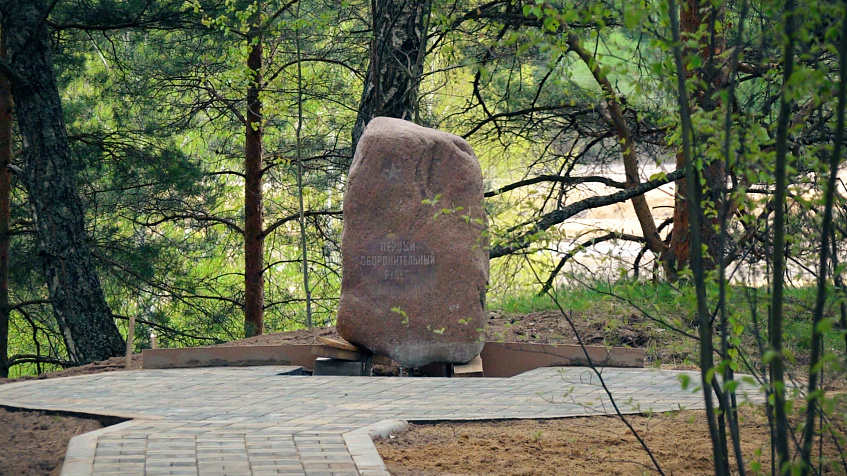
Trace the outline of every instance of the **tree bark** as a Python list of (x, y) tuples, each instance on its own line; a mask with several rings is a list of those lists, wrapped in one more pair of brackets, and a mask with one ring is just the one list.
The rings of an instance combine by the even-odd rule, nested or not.
[[(5, 75), (0, 74), (0, 378), (8, 378), (8, 334), (10, 311), (8, 291), (9, 275), (9, 267), (11, 203), (11, 178), (8, 166), (11, 162), (12, 154), (12, 112), (13, 105), (11, 91), (11, 86)], [(0, 32), (0, 60), (6, 61), (6, 51), (4, 35), (5, 29)]]
[(52, 60), (49, 37), (45, 22), (47, 6), (41, 2), (18, 0), (0, 2), (0, 25), (7, 41), (8, 67), (14, 74), (10, 77), (19, 130), (22, 138), (25, 163), (25, 183), (29, 193), (30, 205), (55, 317), (62, 332), (69, 358), (73, 362), (81, 364), (121, 355), (124, 349), (124, 342), (114, 322), (103, 293), (91, 255), (85, 227), (83, 205), (76, 188), (70, 150)]
[(247, 61), (251, 82), (247, 91), (247, 109), (245, 117), (246, 126), (245, 143), (245, 224), (244, 228), (245, 252), (245, 304), (244, 327), (245, 338), (263, 334), (264, 291), (263, 270), (264, 235), (262, 228), (263, 222), (263, 202), (262, 139), (263, 131), (260, 93), (262, 86), (262, 63), (263, 51), (262, 46), (261, 9), (259, 8), (247, 36), (251, 48)]
[[(681, 269), (688, 265), (690, 258), (690, 237), (689, 232), (690, 206), (686, 198), (690, 196), (685, 178), (675, 182), (675, 199), (673, 221), (668, 247), (662, 257), (663, 265), (669, 278), (673, 279)], [(705, 111), (712, 111), (720, 104), (714, 101), (714, 91), (725, 84), (725, 73), (722, 68), (716, 66), (715, 55), (722, 53), (726, 46), (726, 36), (722, 33), (716, 33), (713, 28), (707, 28), (713, 35), (699, 38), (699, 55), (704, 66), (700, 70), (700, 81), (694, 83), (705, 86), (695, 91), (692, 98), (699, 108)], [(724, 5), (712, 10), (710, 3), (699, 0), (686, 0), (680, 12), (680, 22), (681, 34), (684, 41), (697, 35), (702, 26), (711, 24), (718, 20), (723, 21), (724, 13)], [(704, 165), (702, 176), (705, 180), (707, 197), (719, 209), (722, 203), (722, 190), (726, 188), (726, 171), (724, 162), (720, 160), (713, 160)], [(701, 238), (709, 253), (704, 258), (704, 269), (713, 269), (718, 262), (719, 242), (715, 216), (711, 219), (705, 218), (701, 224)], [(676, 153), (676, 169), (682, 169), (684, 160), (680, 153)], [(687, 79), (694, 77), (694, 71), (686, 71)], [(687, 50), (688, 55), (696, 52)]]
[(384, 116), (412, 121), (416, 115), (419, 83), (423, 72), (423, 62), (426, 51), (427, 32), (426, 28), (431, 6), (431, 0), (420, 1), (402, 0), (372, 0), (373, 26), (373, 37), (371, 49), (371, 61), (368, 70), (356, 122), (353, 130), (352, 147), (354, 151), (367, 123), (375, 117)]

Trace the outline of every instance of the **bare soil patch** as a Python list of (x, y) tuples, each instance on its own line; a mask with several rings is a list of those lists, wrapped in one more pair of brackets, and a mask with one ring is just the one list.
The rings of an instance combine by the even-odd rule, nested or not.
[[(398, 476), (473, 475), (623, 475), (658, 474), (648, 454), (619, 418), (612, 416), (594, 416), (551, 420), (525, 420), (478, 422), (454, 422), (412, 425), (410, 430), (390, 439), (379, 440), (375, 443), (390, 472)], [(683, 411), (648, 416), (634, 415), (626, 417), (645, 442), (666, 475), (703, 475), (714, 474), (712, 450), (704, 411)], [(758, 466), (762, 474), (770, 474), (769, 430), (764, 410), (747, 406), (740, 409), (740, 432), (743, 437), (742, 450), (749, 475), (753, 466)], [(831, 459), (838, 458), (838, 450), (829, 440), (824, 447), (824, 455)], [(844, 470), (834, 465), (822, 474), (839, 474)]]
[(31, 411), (10, 411), (0, 408), (0, 444), (0, 475), (14, 476), (19, 475), (59, 475), (69, 440), (75, 436), (102, 428), (103, 424), (98, 420), (65, 416), (50, 415), (43, 412)]

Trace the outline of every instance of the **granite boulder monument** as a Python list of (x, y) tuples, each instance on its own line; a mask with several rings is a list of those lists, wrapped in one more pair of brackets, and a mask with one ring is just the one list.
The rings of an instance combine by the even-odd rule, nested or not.
[(338, 309), (337, 328), (340, 335), (351, 343), (392, 359), (406, 367), (416, 367), (435, 362), (465, 363), (477, 356), (484, 346), (485, 298), (489, 270), (481, 168), (472, 148), (460, 137), (397, 119), (379, 117), (369, 123), (360, 139), (348, 177), (343, 206), (342, 263), (342, 291)]

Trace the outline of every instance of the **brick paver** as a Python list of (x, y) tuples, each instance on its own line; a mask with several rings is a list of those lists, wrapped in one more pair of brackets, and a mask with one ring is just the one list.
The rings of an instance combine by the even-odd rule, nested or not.
[[(508, 379), (291, 376), (289, 367), (248, 367), (128, 371), (0, 385), (0, 404), (15, 407), (123, 416), (132, 420), (72, 439), (61, 475), (239, 475), (335, 475), (388, 474), (370, 438), (403, 428), (404, 421), (545, 418), (615, 413), (598, 377), (586, 368), (542, 368)], [(601, 372), (622, 413), (702, 408), (702, 395), (697, 390), (681, 390), (679, 375), (687, 372), (695, 382), (699, 377), (693, 372), (606, 368)], [(752, 389), (750, 399), (761, 400)]]

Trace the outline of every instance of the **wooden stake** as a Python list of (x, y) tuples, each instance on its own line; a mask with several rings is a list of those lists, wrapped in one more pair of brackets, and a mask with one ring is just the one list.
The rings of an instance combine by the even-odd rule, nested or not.
[(130, 317), (127, 335), (126, 346), (126, 367), (127, 369), (131, 368), (131, 364), (133, 351), (133, 342), (134, 338), (135, 326), (136, 319), (135, 314), (131, 314)]

